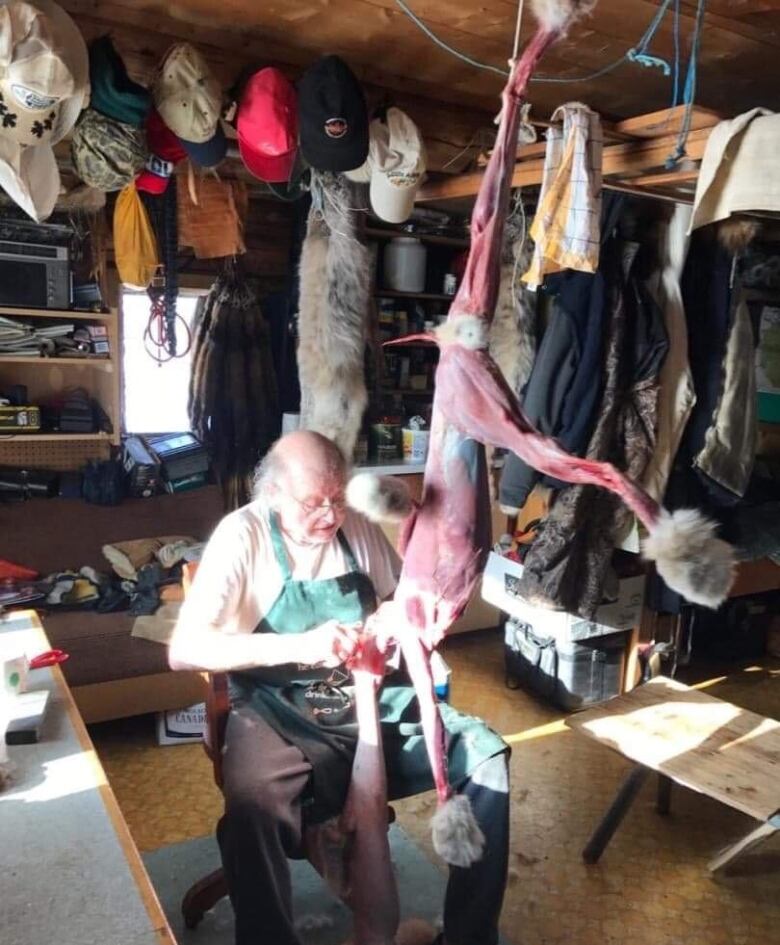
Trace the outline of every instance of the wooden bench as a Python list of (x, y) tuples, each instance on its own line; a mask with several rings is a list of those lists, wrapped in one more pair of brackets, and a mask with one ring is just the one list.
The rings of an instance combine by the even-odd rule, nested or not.
[(596, 862), (619, 825), (650, 771), (659, 772), (659, 811), (667, 812), (672, 781), (715, 799), (756, 819), (760, 824), (745, 837), (722, 852), (708, 863), (712, 873), (722, 870), (780, 829), (780, 722), (759, 715), (660, 675), (626, 694), (567, 719), (567, 726), (613, 749), (640, 764), (625, 781), (610, 808), (583, 851), (586, 862)]

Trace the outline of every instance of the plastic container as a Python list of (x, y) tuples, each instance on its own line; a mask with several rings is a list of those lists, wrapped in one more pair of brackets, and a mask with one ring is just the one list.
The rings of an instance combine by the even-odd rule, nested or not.
[(505, 626), (505, 669), (507, 687), (515, 689), (520, 687), (532, 691), (565, 710), (572, 711), (603, 702), (621, 692), (625, 657), (629, 633), (625, 631), (576, 642), (563, 641), (519, 620), (510, 619)]
[(282, 435), (298, 430), (300, 427), (300, 413), (283, 413), (282, 420)]
[(393, 239), (386, 245), (384, 253), (384, 279), (386, 288), (396, 291), (405, 292), (423, 292), (425, 287), (426, 271), (427, 249), (418, 239), (411, 237), (398, 237)]
[(428, 430), (416, 430), (404, 427), (402, 433), (403, 459), (405, 463), (415, 463), (413, 464), (425, 463), (428, 451), (430, 434)]

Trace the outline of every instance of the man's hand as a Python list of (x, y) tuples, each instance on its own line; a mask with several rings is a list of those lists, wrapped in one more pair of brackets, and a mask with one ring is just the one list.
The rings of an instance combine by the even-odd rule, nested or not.
[(300, 639), (301, 649), (300, 663), (331, 668), (345, 664), (358, 650), (361, 642), (362, 624), (343, 625), (333, 620), (303, 634)]

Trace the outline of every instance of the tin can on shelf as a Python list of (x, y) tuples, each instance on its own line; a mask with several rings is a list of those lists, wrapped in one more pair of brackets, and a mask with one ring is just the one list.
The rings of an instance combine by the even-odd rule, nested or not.
[(389, 462), (396, 461), (401, 458), (401, 424), (399, 419), (384, 417), (377, 422), (372, 424), (370, 428), (370, 454), (378, 462)]

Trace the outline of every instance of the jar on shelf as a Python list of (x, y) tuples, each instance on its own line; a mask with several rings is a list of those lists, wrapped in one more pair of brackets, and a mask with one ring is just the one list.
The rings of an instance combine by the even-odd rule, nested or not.
[(418, 239), (411, 237), (398, 237), (389, 241), (385, 248), (384, 255), (384, 279), (386, 287), (392, 290), (403, 292), (423, 292), (425, 288), (427, 252), (425, 245)]

